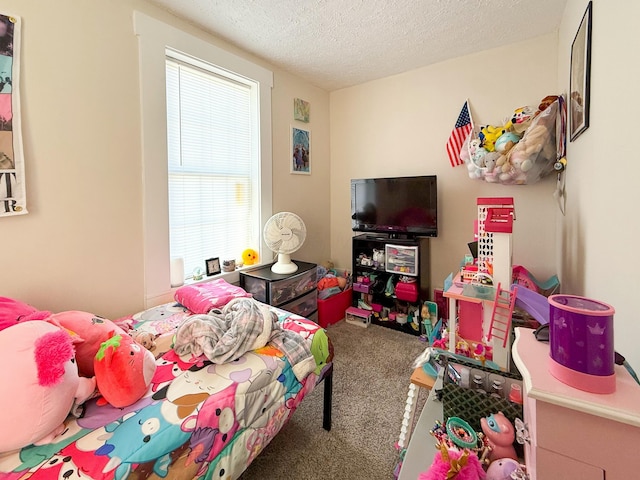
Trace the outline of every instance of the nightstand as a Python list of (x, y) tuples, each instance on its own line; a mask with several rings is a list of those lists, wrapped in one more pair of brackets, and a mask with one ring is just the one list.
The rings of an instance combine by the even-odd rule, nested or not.
[(240, 286), (253, 295), (256, 300), (274, 306), (317, 322), (318, 318), (317, 309), (317, 265), (313, 263), (294, 261), (299, 270), (291, 274), (276, 274), (271, 271), (271, 264), (247, 271), (240, 272)]

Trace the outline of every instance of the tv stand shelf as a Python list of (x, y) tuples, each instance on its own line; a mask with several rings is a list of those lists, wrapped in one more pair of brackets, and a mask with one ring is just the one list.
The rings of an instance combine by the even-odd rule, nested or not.
[[(411, 238), (393, 238), (389, 235), (366, 233), (352, 237), (352, 267), (354, 283), (352, 306), (372, 310), (371, 323), (416, 335), (421, 334), (420, 321), (420, 309), (422, 301), (429, 299), (429, 247), (428, 238), (417, 237)], [(402, 284), (401, 277), (416, 279), (413, 285)], [(408, 287), (409, 292), (399, 292), (398, 288)]]

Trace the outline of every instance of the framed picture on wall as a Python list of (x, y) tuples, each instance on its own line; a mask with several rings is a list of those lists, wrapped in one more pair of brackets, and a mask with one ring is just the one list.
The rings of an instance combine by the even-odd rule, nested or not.
[(291, 166), (291, 173), (296, 174), (311, 174), (311, 162), (310, 139), (310, 132), (308, 129), (304, 129), (292, 126), (291, 129), (291, 158), (290, 162)]
[(592, 20), (592, 2), (590, 1), (584, 14), (577, 32), (571, 47), (570, 84), (570, 92), (568, 101), (569, 111), (569, 131), (570, 141), (573, 141), (589, 127), (590, 80), (591, 54)]
[(294, 120), (300, 121), (306, 123), (310, 122), (310, 103), (303, 100), (299, 98), (294, 98)]

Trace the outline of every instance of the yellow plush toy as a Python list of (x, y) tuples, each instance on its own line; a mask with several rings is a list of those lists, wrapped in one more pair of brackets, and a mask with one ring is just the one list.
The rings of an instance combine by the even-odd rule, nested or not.
[(248, 248), (250, 249), (245, 249), (242, 254), (242, 258), (244, 266), (248, 266), (256, 264), (258, 261), (258, 254), (255, 250)]
[(505, 133), (511, 128), (511, 122), (510, 122), (504, 126), (498, 127), (490, 125), (487, 125), (482, 128), (479, 134), (479, 137), (481, 141), (481, 146), (485, 148), (489, 152), (495, 151), (495, 143), (498, 138)]

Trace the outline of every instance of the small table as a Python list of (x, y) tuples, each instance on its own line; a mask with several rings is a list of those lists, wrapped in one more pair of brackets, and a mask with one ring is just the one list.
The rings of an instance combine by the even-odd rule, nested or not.
[(400, 435), (398, 442), (398, 446), (401, 450), (407, 446), (411, 437), (414, 422), (416, 405), (419, 393), (419, 388), (426, 389), (427, 392), (432, 389), (436, 381), (436, 379), (426, 374), (421, 366), (413, 370), (413, 372), (410, 378), (410, 384), (404, 411)]

